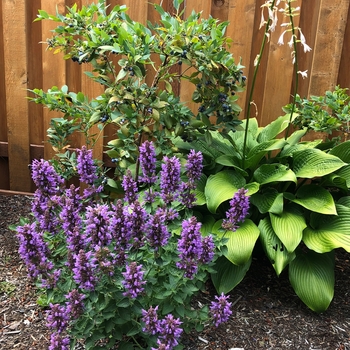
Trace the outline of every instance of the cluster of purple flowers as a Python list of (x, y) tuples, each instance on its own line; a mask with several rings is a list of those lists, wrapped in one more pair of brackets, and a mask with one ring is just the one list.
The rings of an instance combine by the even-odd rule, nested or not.
[(137, 263), (135, 262), (131, 262), (130, 264), (126, 266), (126, 272), (122, 273), (124, 279), (122, 283), (126, 291), (122, 294), (133, 299), (137, 298), (138, 295), (143, 292), (144, 288), (143, 285), (147, 282), (143, 280), (144, 272), (142, 269), (142, 265), (137, 265)]
[(215, 326), (217, 327), (222, 323), (227, 322), (232, 313), (231, 309), (232, 303), (228, 302), (229, 297), (224, 295), (224, 293), (223, 293), (219, 296), (215, 296), (216, 301), (212, 301), (211, 304), (210, 309), (210, 313), (212, 317)]
[(212, 236), (202, 237), (200, 230), (201, 225), (194, 216), (182, 222), (182, 227), (181, 238), (178, 242), (178, 249), (180, 253), (179, 255), (180, 261), (175, 264), (180, 269), (185, 271), (184, 276), (190, 279), (194, 277), (198, 270), (198, 263), (209, 263), (213, 259), (215, 247)]
[(142, 309), (142, 321), (144, 324), (143, 331), (149, 334), (158, 336), (157, 342), (158, 348), (150, 348), (153, 350), (161, 350), (159, 349), (171, 350), (179, 344), (179, 339), (183, 331), (180, 326), (182, 323), (178, 318), (176, 319), (172, 314), (168, 314), (163, 320), (159, 320), (157, 314), (158, 306), (154, 307), (156, 308), (150, 307), (148, 311)]
[(142, 172), (142, 176), (140, 178), (140, 182), (143, 182), (150, 185), (155, 183), (157, 179), (156, 174), (156, 154), (155, 149), (153, 143), (146, 140), (140, 147), (140, 152), (139, 159)]
[(230, 209), (226, 213), (226, 219), (223, 220), (222, 226), (225, 230), (234, 231), (238, 228), (237, 224), (240, 222), (243, 222), (248, 214), (249, 209), (250, 205), (248, 196), (246, 196), (247, 190), (241, 187), (234, 195), (232, 199), (229, 204), (230, 204)]

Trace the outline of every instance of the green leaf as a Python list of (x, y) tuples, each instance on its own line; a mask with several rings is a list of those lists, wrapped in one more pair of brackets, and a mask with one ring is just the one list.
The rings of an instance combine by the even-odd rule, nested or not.
[(312, 251), (305, 253), (298, 251), (296, 257), (289, 265), (289, 278), (292, 286), (299, 298), (312, 310), (316, 312), (322, 312), (327, 309), (334, 296), (334, 253), (319, 254)]
[(251, 264), (251, 259), (244, 265), (238, 266), (231, 263), (228, 259), (222, 256), (216, 260), (214, 268), (216, 269), (216, 273), (211, 274), (211, 278), (215, 288), (218, 294), (225, 293), (225, 294), (229, 292), (242, 281)]
[(247, 219), (238, 227), (236, 231), (223, 231), (221, 228), (222, 220), (217, 221), (214, 225), (212, 229), (213, 233), (219, 236), (224, 237), (229, 240), (225, 244), (227, 247), (227, 252), (223, 255), (235, 265), (245, 265), (251, 258), (252, 253), (260, 232), (258, 228), (251, 220)]
[(350, 252), (350, 208), (341, 204), (336, 204), (336, 208), (338, 215), (329, 216), (316, 213), (312, 213), (310, 217), (310, 227), (308, 227), (304, 230), (303, 239), (304, 243), (311, 249), (319, 253), (323, 253), (328, 252), (336, 248), (342, 248), (349, 252)]
[(335, 156), (326, 153), (318, 149), (306, 149), (301, 151), (295, 152), (293, 155), (294, 159), (293, 164), (293, 169), (297, 177), (310, 178), (318, 177), (326, 175), (331, 173), (337, 170), (346, 165), (341, 159)]
[(350, 140), (348, 140), (348, 141), (340, 143), (340, 144), (336, 146), (331, 150), (330, 150), (329, 154), (336, 156), (346, 163), (350, 163)]
[(285, 165), (281, 164), (262, 164), (254, 173), (254, 178), (257, 182), (261, 184), (265, 184), (275, 182), (287, 182), (285, 181), (298, 182), (294, 172)]
[(296, 203), (311, 211), (320, 213), (324, 214), (335, 215), (337, 214), (335, 204), (332, 195), (327, 190), (320, 186), (312, 184), (304, 185), (300, 187), (296, 194), (296, 199), (293, 199), (292, 202)]
[(205, 186), (207, 181), (207, 177), (203, 174), (202, 173), (201, 177), (197, 183), (197, 185), (195, 191), (196, 200), (195, 205), (199, 205), (197, 206), (203, 205), (206, 203), (205, 190)]
[(205, 189), (205, 195), (208, 208), (210, 212), (215, 213), (219, 205), (225, 201), (232, 198), (234, 194), (238, 189), (243, 188), (245, 184), (245, 180), (243, 176), (234, 171), (230, 170), (225, 170), (218, 173), (209, 176)]
[(298, 208), (293, 205), (285, 205), (283, 212), (279, 215), (271, 213), (270, 214), (271, 223), (274, 231), (289, 252), (293, 252), (299, 244), (301, 242), (303, 231), (307, 225), (306, 224), (305, 219), (302, 212)]
[(289, 252), (285, 249), (283, 244), (274, 231), (272, 227), (270, 219), (267, 216), (265, 219), (261, 220), (259, 224), (260, 234), (260, 239), (265, 252), (270, 261), (274, 268), (278, 277), (284, 269), (295, 257), (295, 252)]
[(350, 188), (350, 165), (346, 165), (335, 172), (336, 176), (337, 175), (345, 181), (346, 188)]
[(290, 117), (289, 115), (284, 115), (286, 116), (281, 116), (263, 128), (259, 134), (257, 139), (259, 143), (272, 140), (273, 139), (281, 132), (286, 129), (289, 123)]
[(269, 212), (276, 214), (281, 214), (283, 211), (283, 194), (278, 192), (276, 189), (272, 188), (268, 188), (261, 193), (258, 193), (251, 196), (250, 201), (258, 208), (259, 212), (263, 214)]

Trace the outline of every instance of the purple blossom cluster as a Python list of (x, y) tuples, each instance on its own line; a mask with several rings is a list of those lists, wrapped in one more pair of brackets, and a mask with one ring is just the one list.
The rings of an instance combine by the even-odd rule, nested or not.
[(52, 335), (51, 333), (49, 350), (69, 350), (69, 346), (70, 342), (69, 338), (62, 335), (65, 331), (69, 323), (70, 317), (70, 313), (67, 307), (59, 304), (50, 304), (50, 309), (47, 313), (47, 326), (53, 329)]
[(142, 321), (144, 324), (143, 331), (148, 334), (154, 335), (158, 335), (157, 344), (159, 348), (150, 348), (156, 350), (163, 349), (167, 350), (171, 350), (179, 344), (179, 339), (183, 331), (180, 326), (182, 323), (179, 318), (175, 319), (172, 314), (167, 315), (163, 320), (159, 320), (157, 314), (158, 306), (154, 307), (156, 308), (150, 307), (148, 311), (142, 309)]
[(35, 278), (41, 275), (45, 275), (53, 268), (53, 264), (48, 260), (49, 251), (48, 247), (46, 243), (43, 238), (43, 233), (37, 230), (37, 226), (35, 222), (31, 224), (26, 224), (17, 228), (17, 235), (19, 242), (19, 253), (21, 257), (24, 261), (27, 267), (29, 276)]
[(147, 140), (141, 145), (139, 150), (140, 152), (139, 158), (141, 170), (142, 170), (142, 175), (140, 178), (140, 182), (142, 182), (150, 185), (156, 182), (157, 179), (156, 174), (156, 154), (155, 149), (153, 143)]
[(215, 246), (211, 235), (202, 238), (200, 231), (201, 225), (194, 216), (182, 222), (182, 227), (181, 238), (178, 243), (178, 248), (180, 261), (175, 264), (180, 269), (185, 271), (184, 277), (192, 279), (198, 270), (198, 263), (208, 263), (213, 260), (214, 254)]
[(124, 192), (124, 200), (128, 203), (130, 204), (134, 202), (138, 199), (138, 189), (136, 181), (133, 179), (132, 174), (130, 170), (127, 170), (126, 174), (123, 176), (122, 185)]
[(229, 204), (230, 204), (230, 209), (226, 213), (226, 219), (223, 220), (222, 227), (226, 230), (233, 231), (237, 230), (239, 222), (243, 222), (248, 214), (249, 209), (250, 205), (249, 200), (249, 196), (246, 196), (247, 190), (241, 187), (234, 195), (232, 199)]
[(96, 259), (94, 253), (90, 251), (86, 252), (84, 250), (80, 250), (78, 254), (74, 257), (74, 261), (75, 265), (72, 270), (73, 272), (73, 277), (74, 281), (78, 284), (80, 289), (89, 291), (94, 290), (97, 282), (97, 277), (95, 273), (97, 264)]
[(87, 207), (86, 210), (85, 228), (86, 242), (91, 244), (93, 249), (97, 249), (99, 247), (108, 246), (112, 240), (112, 236), (109, 228), (109, 219), (111, 215), (108, 204), (95, 204), (97, 205)]
[(80, 148), (82, 149), (77, 149), (77, 172), (80, 178), (80, 181), (85, 183), (89, 185), (93, 185), (96, 180), (98, 179), (97, 172), (97, 167), (94, 162), (93, 157), (92, 150), (88, 150), (85, 145)]
[(159, 248), (164, 246), (167, 244), (170, 237), (171, 236), (166, 224), (166, 218), (160, 212), (156, 212), (155, 214), (151, 216), (147, 224), (146, 238), (150, 247), (157, 251), (159, 250)]
[(70, 316), (73, 320), (78, 319), (81, 314), (83, 313), (84, 309), (84, 304), (83, 300), (87, 297), (84, 294), (80, 293), (77, 289), (73, 289), (65, 296), (67, 300), (66, 305), (67, 310), (69, 310)]
[(147, 282), (143, 280), (144, 272), (142, 269), (142, 265), (137, 265), (137, 263), (136, 262), (132, 262), (128, 265), (126, 265), (126, 272), (122, 273), (124, 280), (122, 281), (122, 285), (123, 285), (126, 291), (122, 294), (125, 296), (129, 297), (133, 299), (137, 298), (138, 295), (144, 291), (144, 287), (142, 286)]
[(163, 159), (163, 163), (161, 167), (160, 176), (160, 195), (165, 204), (168, 204), (172, 202), (177, 199), (178, 195), (178, 191), (180, 190), (181, 181), (180, 176), (181, 166), (180, 162), (178, 158), (174, 156), (171, 159), (165, 156)]
[(222, 323), (227, 322), (232, 313), (231, 308), (232, 304), (228, 300), (229, 296), (225, 296), (223, 292), (220, 296), (215, 296), (216, 301), (212, 301), (210, 307), (210, 313), (212, 317), (215, 326), (217, 327)]

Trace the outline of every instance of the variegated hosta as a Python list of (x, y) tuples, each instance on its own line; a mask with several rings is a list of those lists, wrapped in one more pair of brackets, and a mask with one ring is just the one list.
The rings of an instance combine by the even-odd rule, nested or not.
[[(259, 240), (278, 276), (288, 265), (290, 281), (296, 293), (307, 306), (318, 313), (327, 309), (333, 297), (334, 285), (334, 249), (343, 248), (350, 253), (350, 200), (348, 196), (350, 185), (350, 140), (335, 146), (330, 142), (326, 143), (321, 140), (309, 141), (300, 141), (306, 130), (297, 130), (287, 138), (279, 137), (280, 133), (287, 128), (290, 116), (285, 114), (264, 128), (259, 127), (255, 118), (249, 120), (246, 154), (243, 158), (243, 143), (246, 122), (243, 122), (241, 129), (224, 136), (217, 132), (211, 132), (211, 145), (203, 140), (198, 140), (190, 145), (178, 142), (178, 148), (193, 148), (202, 151), (206, 164), (204, 168), (206, 173), (201, 179), (197, 191), (197, 201), (198, 209), (211, 215), (203, 215), (207, 222), (205, 229), (226, 237), (228, 240), (226, 256), (217, 262), (218, 273), (212, 276), (218, 291), (228, 291), (234, 288), (243, 278), (250, 265), (253, 249)], [(240, 187), (247, 189), (251, 204), (250, 217), (234, 232), (222, 232), (221, 221), (229, 200)]]

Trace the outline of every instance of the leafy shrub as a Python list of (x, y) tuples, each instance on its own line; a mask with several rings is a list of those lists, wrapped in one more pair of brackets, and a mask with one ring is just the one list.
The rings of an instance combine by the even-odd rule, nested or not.
[(210, 305), (194, 309), (191, 304), (193, 295), (203, 288), (213, 264), (220, 252), (222, 241), (209, 234), (189, 209), (195, 200), (194, 191), (202, 170), (202, 155), (198, 152), (191, 152), (182, 170), (179, 159), (175, 157), (164, 157), (158, 177), (154, 145), (146, 141), (142, 146), (140, 158), (143, 172), (139, 185), (128, 171), (123, 179), (124, 199), (111, 203), (101, 201), (96, 194), (102, 189), (95, 184), (97, 168), (92, 159), (92, 152), (85, 149), (78, 150), (77, 167), (81, 181), (87, 184), (82, 194), (73, 184), (69, 189), (64, 188), (64, 180), (46, 160), (34, 160), (32, 166), (33, 179), (37, 186), (32, 206), (33, 220), (23, 220), (17, 231), (20, 244), (19, 251), (28, 269), (29, 274), (46, 293), (39, 301), (50, 308), (47, 314), (48, 326), (53, 330), (50, 349), (67, 349), (80, 339), (84, 340), (86, 349), (112, 349), (115, 345), (119, 349), (144, 349), (154, 346), (170, 349), (182, 349), (179, 344), (181, 333), (194, 327), (200, 331), (209, 318), (217, 326), (228, 319), (231, 313), (229, 298), (221, 294)]

